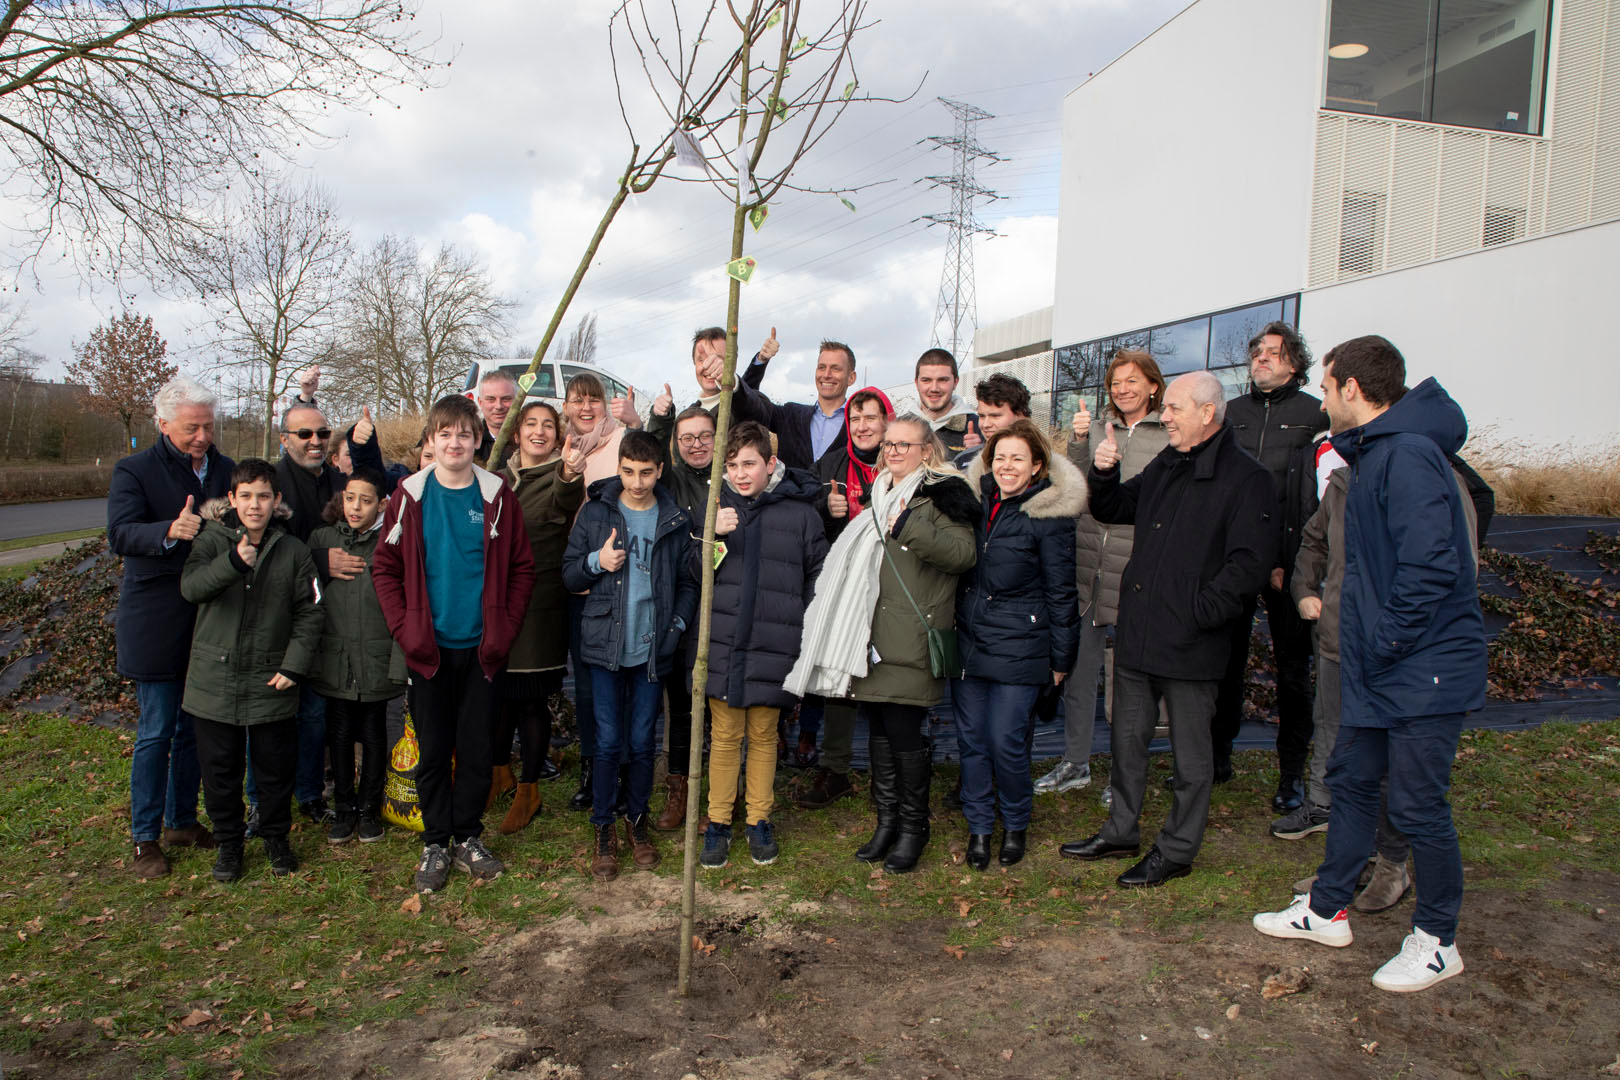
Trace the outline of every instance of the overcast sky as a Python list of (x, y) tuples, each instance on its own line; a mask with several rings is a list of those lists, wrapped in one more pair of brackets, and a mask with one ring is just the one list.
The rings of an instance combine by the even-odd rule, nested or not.
[[(885, 386), (905, 380), (918, 353), (930, 346), (947, 234), (919, 217), (948, 210), (948, 193), (921, 179), (951, 171), (949, 155), (922, 140), (953, 133), (941, 96), (976, 104), (996, 115), (978, 126), (980, 143), (1009, 160), (980, 169), (978, 180), (1004, 197), (979, 209), (981, 220), (1001, 236), (975, 243), (979, 322), (992, 322), (1051, 304), (1059, 186), (1059, 119), (1063, 95), (1185, 6), (1185, 0), (936, 0), (927, 4), (871, 0), (870, 13), (882, 21), (856, 38), (862, 90), (902, 97), (923, 80), (910, 102), (852, 107), (795, 176), (806, 184), (837, 187), (892, 181), (852, 195), (853, 214), (831, 195), (780, 195), (763, 229), (746, 239), (759, 268), (742, 292), (741, 347), (750, 351), (775, 326), (783, 346), (765, 388), (783, 397), (808, 398), (816, 344), (823, 336), (848, 341), (856, 351), (863, 381)], [(332, 191), (359, 248), (388, 233), (415, 236), (427, 251), (445, 240), (478, 251), (503, 290), (519, 302), (511, 340), (534, 347), (623, 169), (630, 145), (615, 104), (607, 47), (608, 3), (517, 0), (423, 0), (420, 22), (455, 58), (438, 87), (341, 120), (330, 145), (312, 151), (298, 164)], [(644, 389), (672, 382), (680, 399), (695, 391), (687, 361), (692, 330), (724, 320), (731, 206), (709, 186), (662, 181), (621, 211), (564, 324), (567, 331), (588, 311), (599, 317), (598, 363)], [(29, 344), (51, 361), (44, 374), (60, 379), (73, 345), (120, 308), (120, 295), (41, 264), (39, 290), (21, 289), (35, 332)], [(136, 293), (136, 307), (152, 314), (184, 369), (206, 371), (211, 361), (202, 309), (189, 301)], [(665, 134), (649, 123), (637, 136), (650, 143)]]

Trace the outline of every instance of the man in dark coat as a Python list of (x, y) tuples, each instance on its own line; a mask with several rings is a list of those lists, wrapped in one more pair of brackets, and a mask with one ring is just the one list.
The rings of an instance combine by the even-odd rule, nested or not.
[(1282, 321), (1266, 325), (1249, 343), (1251, 390), (1227, 402), (1226, 420), (1238, 445), (1260, 460), (1272, 475), (1276, 505), (1273, 522), (1279, 531), (1278, 559), (1258, 593), (1245, 599), (1244, 616), (1235, 623), (1231, 655), (1218, 695), (1214, 736), (1217, 783), (1231, 778), (1231, 748), (1241, 726), (1250, 634), (1258, 604), (1265, 605), (1277, 676), (1278, 728), (1276, 740), (1280, 777), (1272, 807), (1281, 814), (1300, 806), (1312, 732), (1311, 630), (1292, 602), (1288, 578), (1298, 551), (1303, 526), (1315, 509), (1313, 439), (1328, 426), (1319, 399), (1304, 391), (1312, 354), (1296, 330)]
[[(326, 458), (331, 431), (322, 412), (311, 405), (296, 403), (283, 416), (280, 438), (283, 454), (275, 465), (282, 502), (292, 514), (286, 530), (303, 544), (313, 532), (324, 524), (323, 512), (335, 493), (342, 490), (346, 476)], [(331, 824), (336, 818), (324, 799), (325, 722), (324, 701), (308, 681), (299, 685), (298, 730), (299, 750), (295, 797), (303, 814), (316, 823)], [(309, 552), (319, 574), (348, 581), (365, 572), (365, 560), (339, 547)], [(359, 434), (371, 427), (370, 437), (358, 442), (352, 433), (347, 446), (354, 466), (382, 472), (384, 468), (374, 428), (367, 419), (354, 430)], [(251, 775), (248, 780), (248, 796), (257, 798)], [(250, 816), (249, 831), (256, 829), (256, 821)]]
[(1276, 561), (1275, 494), (1265, 468), (1237, 444), (1230, 427), (1223, 423), (1224, 403), (1220, 381), (1207, 372), (1193, 372), (1176, 379), (1166, 391), (1160, 413), (1170, 442), (1141, 473), (1121, 485), (1118, 466), (1120, 453), (1111, 422), (1095, 451), (1089, 479), (1091, 512), (1098, 522), (1135, 525), (1132, 553), (1122, 576), (1114, 677), (1112, 805), (1110, 818), (1099, 832), (1084, 841), (1062, 845), (1062, 855), (1085, 859), (1133, 856), (1139, 851), (1138, 822), (1147, 780), (1148, 750), (1162, 697), (1168, 710), (1174, 765), (1174, 801), (1168, 818), (1149, 854), (1117, 880), (1123, 886), (1155, 886), (1189, 873), (1203, 837), (1213, 779), (1211, 723), (1219, 679), (1227, 664), (1233, 622), (1242, 617), (1244, 597), (1254, 595)]
[(1447, 793), (1464, 714), (1485, 705), (1487, 652), (1467, 510), (1448, 459), (1466, 439), (1467, 424), (1460, 408), (1432, 378), (1403, 393), (1406, 367), (1399, 351), (1383, 337), (1368, 336), (1337, 345), (1324, 359), (1324, 400), (1334, 422), (1333, 445), (1350, 470), (1344, 518), (1344, 577), (1340, 594), (1341, 728), (1327, 771), (1333, 797), (1325, 855), (1311, 892), (1283, 911), (1256, 915), (1254, 925), (1263, 933), (1344, 947), (1353, 940), (1346, 913), (1378, 825), (1381, 782), (1388, 776), (1388, 820), (1408, 837), (1416, 867), (1417, 901), (1412, 930), (1400, 952), (1373, 975), (1374, 986), (1396, 992), (1420, 991), (1463, 970), (1454, 939), (1463, 891), (1463, 866)]
[[(821, 342), (814, 376), (817, 393), (816, 404), (774, 403), (762, 394), (756, 396), (760, 412), (747, 418), (759, 421), (777, 437), (777, 457), (789, 467), (814, 471), (820, 458), (841, 443), (845, 425), (845, 398), (856, 377), (856, 361), (852, 349), (844, 343), (827, 340)], [(758, 385), (763, 376), (768, 359), (762, 350), (740, 379), (740, 385), (752, 387)]]
[(193, 541), (202, 528), (201, 506), (226, 493), (234, 463), (213, 445), (215, 395), (189, 378), (179, 377), (161, 387), (153, 404), (160, 436), (154, 445), (116, 463), (108, 495), (108, 548), (125, 562), (115, 622), (118, 675), (134, 681), (140, 711), (131, 769), (133, 869), (141, 878), (157, 878), (170, 872), (163, 845), (214, 847), (213, 836), (197, 819), (200, 779), (193, 720), (180, 709), (197, 609), (181, 597), (180, 577)]

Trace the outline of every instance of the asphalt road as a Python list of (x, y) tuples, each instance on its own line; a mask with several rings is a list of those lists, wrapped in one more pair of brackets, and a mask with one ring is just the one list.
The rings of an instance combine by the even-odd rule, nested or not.
[(105, 527), (107, 518), (107, 499), (98, 498), (0, 506), (0, 541), (101, 527)]

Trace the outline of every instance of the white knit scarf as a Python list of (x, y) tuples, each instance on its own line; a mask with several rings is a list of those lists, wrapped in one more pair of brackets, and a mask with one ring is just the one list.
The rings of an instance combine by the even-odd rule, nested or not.
[(878, 597), (884, 533), (871, 522), (886, 523), (891, 513), (908, 502), (929, 473), (920, 467), (896, 484), (888, 471), (881, 472), (872, 485), (870, 507), (861, 514), (876, 515), (869, 521), (854, 518), (839, 536), (825, 558), (814, 596), (805, 612), (799, 657), (784, 683), (784, 689), (795, 696), (816, 695), (840, 698), (848, 694), (851, 680), (867, 675), (872, 620)]

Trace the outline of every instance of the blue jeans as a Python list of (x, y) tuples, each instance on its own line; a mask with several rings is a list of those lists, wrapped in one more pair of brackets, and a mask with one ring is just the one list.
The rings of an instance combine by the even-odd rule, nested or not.
[(192, 718), (181, 709), (184, 684), (183, 679), (135, 683), (139, 715), (130, 776), (132, 836), (133, 843), (158, 842), (162, 828), (186, 828), (198, 824), (200, 770)]
[(595, 755), (592, 779), (592, 824), (601, 825), (613, 823), (620, 759), (628, 747), (628, 773), (627, 810), (632, 819), (648, 811), (657, 742), (657, 721), (662, 701), (662, 682), (650, 675), (647, 663), (634, 667), (612, 670), (586, 665), (595, 711)]
[(984, 835), (993, 832), (998, 805), (1006, 830), (1027, 829), (1033, 802), (1033, 782), (1030, 769), (1029, 717), (1040, 688), (1034, 685), (1005, 684), (978, 678), (951, 679), (961, 763), (962, 809), (971, 833)]
[(1454, 938), (1463, 892), (1462, 860), (1448, 797), (1451, 770), (1463, 721), (1461, 712), (1403, 719), (1391, 728), (1341, 727), (1328, 765), (1327, 782), (1333, 796), (1325, 855), (1310, 897), (1312, 910), (1327, 917), (1349, 906), (1360, 872), (1373, 852), (1379, 820), (1381, 781), (1388, 775), (1387, 815), (1390, 822), (1408, 838), (1413, 856), (1416, 882), (1415, 926), (1447, 943)]

